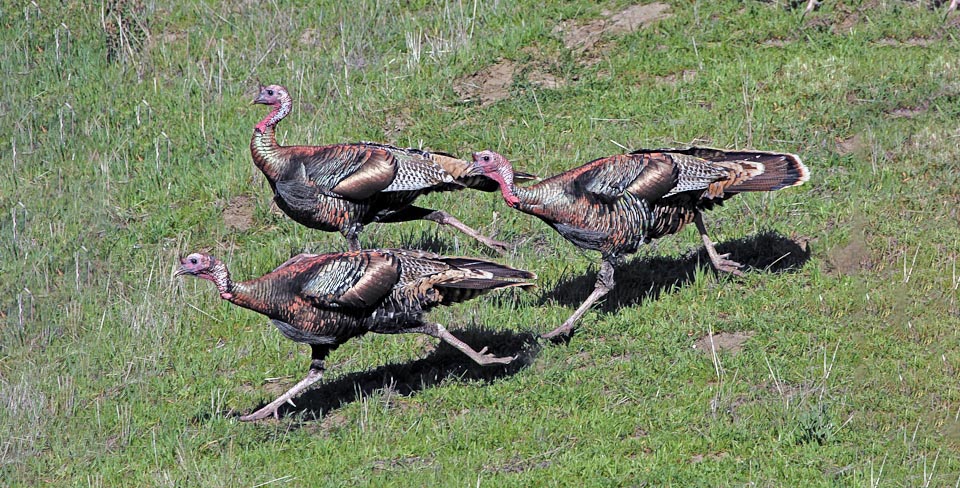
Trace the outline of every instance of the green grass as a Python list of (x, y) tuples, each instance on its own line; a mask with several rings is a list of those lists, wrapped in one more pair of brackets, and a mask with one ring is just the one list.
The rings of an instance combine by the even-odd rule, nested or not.
[[(960, 478), (960, 308), (958, 303), (960, 112), (958, 24), (922, 2), (829, 2), (803, 20), (783, 2), (669, 2), (669, 17), (632, 32), (606, 33), (589, 50), (564, 44), (565, 31), (625, 9), (625, 2), (362, 2), (290, 7), (268, 2), (165, 4), (141, 1), (119, 7), (0, 4), (3, 136), (0, 142), (0, 413), (0, 484), (11, 486), (376, 486), (889, 485), (954, 486)], [(551, 329), (572, 312), (594, 280), (599, 256), (577, 250), (537, 220), (510, 211), (495, 194), (434, 194), (420, 201), (520, 246), (499, 260), (539, 274), (535, 292), (494, 294), (431, 314), (474, 346), (525, 354), (515, 367), (483, 370), (426, 338), (369, 336), (349, 342), (332, 354), (325, 383), (303, 396), (300, 409), (276, 422), (246, 424), (236, 421), (305, 374), (309, 354), (256, 314), (222, 303), (208, 282), (170, 278), (178, 257), (196, 249), (217, 253), (240, 279), (262, 275), (295, 252), (344, 250), (341, 236), (311, 231), (271, 212), (269, 189), (250, 160), (248, 136), (265, 109), (248, 105), (258, 82), (286, 84), (296, 99), (295, 112), (279, 127), (283, 142), (312, 144), (368, 139), (460, 153), (489, 148), (505, 153), (521, 168), (544, 176), (626, 148), (703, 144), (797, 152), (813, 171), (809, 184), (769, 195), (742, 195), (706, 217), (715, 239), (737, 259), (760, 264), (743, 279), (718, 278), (695, 263), (700, 240), (690, 229), (643, 249), (618, 276), (620, 289), (584, 318), (570, 345), (531, 345), (531, 336)], [(363, 243), (388, 246), (427, 244), (451, 254), (488, 255), (482, 246), (428, 222), (371, 226)], [(462, 100), (456, 81), (506, 59), (518, 67), (506, 98), (485, 106)], [(253, 227), (241, 231), (225, 226), (222, 210), (237, 195), (254, 198)], [(749, 335), (739, 352), (711, 353), (692, 347), (710, 332)], [(527, 75), (549, 73), (563, 85), (544, 89)]]

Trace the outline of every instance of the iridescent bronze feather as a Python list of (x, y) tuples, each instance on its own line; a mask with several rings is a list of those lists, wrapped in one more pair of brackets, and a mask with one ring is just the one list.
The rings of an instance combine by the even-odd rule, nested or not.
[(375, 222), (399, 222), (424, 219), (451, 226), (487, 245), (501, 251), (507, 248), (506, 244), (482, 235), (446, 212), (413, 206), (416, 198), (427, 193), (472, 188), (493, 192), (497, 185), (467, 162), (445, 154), (365, 142), (319, 146), (282, 146), (277, 143), (275, 127), (292, 109), (292, 99), (286, 89), (277, 85), (262, 87), (254, 103), (269, 105), (273, 109), (266, 117), (255, 125), (250, 147), (253, 160), (269, 181), (279, 208), (296, 222), (314, 229), (339, 232), (346, 237), (351, 250), (360, 250), (358, 235), (365, 225)]
[(214, 282), (224, 300), (268, 316), (286, 338), (312, 346), (312, 360), (308, 375), (276, 400), (240, 420), (256, 420), (277, 415), (277, 409), (322, 377), (325, 356), (349, 339), (370, 332), (389, 334), (402, 333), (424, 333), (448, 342), (481, 365), (510, 363), (513, 357), (498, 357), (472, 349), (447, 331), (442, 325), (424, 320), (424, 314), (434, 307), (467, 300), (492, 290), (514, 287), (528, 288), (535, 274), (484, 260), (440, 256), (429, 252), (394, 249), (383, 249), (318, 255), (302, 254), (292, 258), (274, 270), (254, 280), (236, 283), (232, 280), (225, 264), (212, 256), (196, 253), (183, 258), (176, 275), (188, 274)]
[(478, 168), (499, 184), (503, 197), (511, 207), (538, 217), (576, 246), (602, 252), (602, 265), (594, 291), (563, 325), (544, 335), (549, 338), (568, 335), (573, 329), (573, 325), (593, 303), (614, 287), (613, 263), (650, 240), (675, 233), (692, 221), (696, 224), (715, 270), (739, 274), (741, 265), (718, 254), (703, 225), (701, 212), (740, 192), (749, 191), (771, 191), (801, 184), (809, 179), (809, 172), (797, 156), (791, 154), (755, 151), (730, 151), (695, 147), (682, 149), (644, 150), (597, 159), (527, 187), (514, 186), (513, 167), (504, 157), (491, 151), (475, 152), (473, 159)]

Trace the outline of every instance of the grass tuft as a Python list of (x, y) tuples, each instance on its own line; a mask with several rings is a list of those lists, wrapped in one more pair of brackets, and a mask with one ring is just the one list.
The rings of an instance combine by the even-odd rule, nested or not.
[[(0, 113), (7, 126), (0, 148), (0, 412), (0, 477), (6, 485), (269, 486), (300, 484), (453, 486), (626, 485), (955, 485), (960, 472), (957, 374), (960, 369), (960, 275), (957, 271), (960, 145), (955, 16), (944, 19), (940, 2), (828, 2), (805, 14), (806, 2), (501, 2), (456, 2), (170, 3), (123, 0), (95, 4), (30, 2), (6, 9), (0, 37)], [(274, 421), (250, 425), (236, 420), (301, 378), (309, 362), (307, 348), (290, 342), (262, 317), (222, 302), (206, 283), (170, 278), (180, 255), (207, 250), (228, 261), (237, 277), (258, 277), (296, 253), (345, 250), (343, 237), (305, 229), (272, 210), (269, 187), (249, 160), (249, 137), (264, 108), (248, 104), (258, 82), (286, 84), (297, 102), (277, 135), (288, 145), (374, 140), (462, 155), (488, 148), (506, 154), (519, 168), (545, 177), (596, 158), (632, 149), (693, 144), (789, 151), (800, 154), (813, 173), (808, 184), (767, 195), (740, 195), (705, 216), (719, 251), (748, 266), (743, 278), (714, 276), (694, 230), (651, 243), (616, 269), (617, 288), (583, 318), (580, 329), (567, 346), (543, 344), (535, 338), (564, 320), (593, 287), (599, 256), (577, 250), (542, 223), (506, 208), (499, 195), (464, 192), (428, 195), (417, 203), (445, 210), (474, 228), (517, 245), (501, 257), (430, 222), (374, 225), (362, 235), (366, 246), (423, 248), (446, 254), (483, 256), (538, 273), (537, 288), (488, 295), (431, 314), (469, 344), (521, 358), (508, 367), (478, 368), (456, 351), (423, 337), (368, 336), (346, 343), (329, 357), (327, 378)]]

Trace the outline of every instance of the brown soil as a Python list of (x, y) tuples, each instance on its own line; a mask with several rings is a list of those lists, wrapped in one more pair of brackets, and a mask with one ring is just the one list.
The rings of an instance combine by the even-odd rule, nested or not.
[(223, 220), (228, 229), (243, 231), (250, 229), (253, 226), (254, 202), (252, 198), (248, 196), (236, 196), (230, 200), (223, 212)]
[(486, 106), (509, 97), (509, 90), (518, 69), (517, 63), (510, 60), (502, 60), (497, 63), (472, 74), (455, 81), (453, 88), (460, 98), (461, 102), (466, 103), (479, 102), (481, 106)]
[[(581, 57), (581, 63), (587, 65), (594, 64), (600, 60), (601, 49), (599, 43), (604, 34), (620, 35), (630, 33), (661, 19), (669, 17), (669, 5), (657, 2), (643, 5), (633, 5), (617, 13), (604, 12), (604, 18), (584, 23), (573, 21), (563, 21), (553, 31), (560, 35), (566, 48), (576, 51)], [(567, 81), (548, 72), (543, 66), (549, 64), (549, 60), (537, 59), (522, 65), (512, 60), (502, 59), (497, 63), (454, 81), (453, 88), (457, 94), (461, 103), (478, 103), (482, 107), (509, 98), (511, 87), (516, 77), (523, 71), (527, 71), (526, 80), (531, 84), (544, 89), (556, 89), (563, 86)], [(689, 77), (686, 71), (679, 75), (685, 80)], [(528, 47), (522, 51), (529, 53), (533, 47)]]
[(638, 30), (656, 21), (670, 17), (668, 4), (656, 2), (648, 4), (631, 6), (622, 11), (615, 13), (606, 13), (604, 18), (584, 23), (569, 21), (562, 22), (553, 31), (561, 35), (565, 46), (569, 49), (582, 52), (590, 50), (596, 46), (603, 34), (607, 33), (617, 35), (627, 34)]
[(742, 348), (743, 344), (756, 333), (752, 331), (744, 331), (742, 332), (722, 332), (712, 335), (712, 341), (710, 335), (703, 336), (694, 343), (694, 348), (705, 353), (710, 354), (714, 349), (719, 352), (727, 352), (731, 354), (737, 354)]
[(836, 150), (838, 154), (842, 156), (846, 155), (862, 153), (866, 146), (866, 145), (861, 135), (857, 134), (847, 138), (836, 142)]

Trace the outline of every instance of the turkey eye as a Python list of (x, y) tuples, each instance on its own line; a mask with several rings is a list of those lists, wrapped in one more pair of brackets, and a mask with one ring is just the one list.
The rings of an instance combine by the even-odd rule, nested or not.
[(197, 259), (195, 258), (191, 258), (190, 261), (190, 263), (196, 265), (197, 263)]
[(274, 91), (272, 90), (267, 90), (268, 95), (272, 96), (274, 95)]
[(485, 156), (484, 155), (483, 160), (488, 162), (490, 161), (490, 157), (489, 156)]

